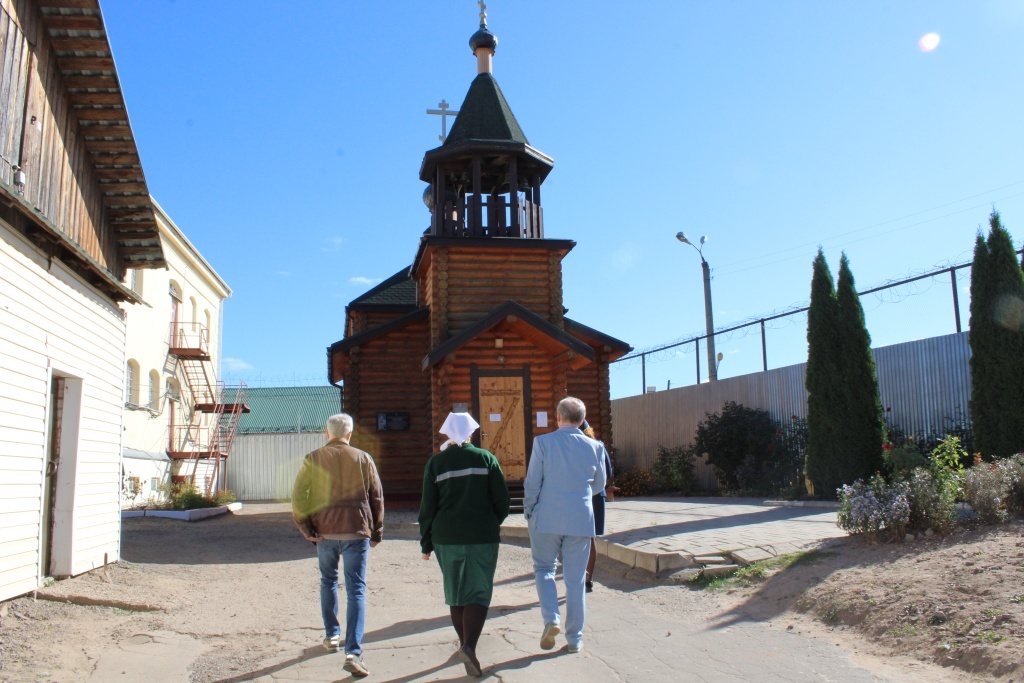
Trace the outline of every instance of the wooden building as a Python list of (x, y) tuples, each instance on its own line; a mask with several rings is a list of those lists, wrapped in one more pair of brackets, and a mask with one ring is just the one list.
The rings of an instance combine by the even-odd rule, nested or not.
[(387, 497), (392, 500), (418, 499), (424, 464), (444, 439), (437, 432), (450, 410), (467, 410), (482, 424), (475, 441), (496, 454), (510, 483), (523, 480), (534, 436), (556, 429), (554, 410), (558, 400), (570, 395), (582, 398), (599, 439), (612, 442), (608, 364), (631, 350), (628, 344), (565, 317), (561, 262), (574, 246), (573, 240), (546, 238), (540, 191), (554, 160), (529, 144), (490, 69), (497, 42), (482, 13), (480, 29), (469, 40), (479, 67), (449, 135), (440, 147), (426, 152), (419, 175), (429, 185), (423, 198), (431, 212), (431, 225), (421, 239), (414, 263), (351, 302), (346, 310), (345, 337), (328, 348), (329, 379), (343, 384), (345, 409), (357, 420), (354, 442), (376, 456)]
[(44, 577), (74, 575), (119, 559), (122, 426), (126, 393), (125, 314), (119, 304), (142, 301), (123, 281), (126, 269), (157, 268), (165, 263), (154, 213), (97, 0), (0, 0), (0, 203), (0, 601), (36, 588)]

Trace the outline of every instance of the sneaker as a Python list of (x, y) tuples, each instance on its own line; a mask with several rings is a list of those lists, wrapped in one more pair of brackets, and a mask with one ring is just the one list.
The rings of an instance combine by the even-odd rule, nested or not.
[(343, 667), (345, 671), (350, 673), (357, 677), (364, 677), (369, 675), (369, 672), (362, 660), (361, 656), (353, 653), (348, 653)]
[(540, 647), (544, 650), (550, 650), (554, 648), (556, 636), (560, 633), (560, 628), (558, 624), (550, 623), (545, 625), (545, 628), (540, 641)]
[(580, 653), (584, 648), (582, 642), (575, 645), (568, 645), (568, 653), (573, 654)]
[(588, 593), (592, 593), (593, 591), (593, 582), (588, 580), (585, 584), (585, 592)]
[(339, 634), (334, 636), (330, 636), (324, 639), (323, 644), (324, 649), (328, 652), (338, 652), (340, 649), (341, 641), (341, 637)]

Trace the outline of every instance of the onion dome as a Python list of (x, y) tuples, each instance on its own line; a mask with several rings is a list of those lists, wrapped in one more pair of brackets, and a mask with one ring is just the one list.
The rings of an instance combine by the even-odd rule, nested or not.
[(482, 23), (478, 31), (473, 34), (469, 41), (469, 45), (474, 53), (481, 47), (490, 49), (492, 52), (495, 51), (498, 42), (496, 36), (489, 31), (486, 25)]

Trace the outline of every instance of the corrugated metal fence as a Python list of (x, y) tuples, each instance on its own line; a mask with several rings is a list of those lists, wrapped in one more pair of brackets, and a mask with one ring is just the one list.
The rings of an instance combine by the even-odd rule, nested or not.
[[(720, 412), (725, 402), (734, 401), (745, 406), (768, 411), (775, 419), (786, 420), (792, 415), (806, 417), (805, 363), (717, 381), (613, 400), (611, 408), (618, 468), (649, 468), (654, 464), (658, 444), (668, 447), (691, 444), (699, 422), (709, 413)], [(874, 349), (881, 398), (884, 406), (892, 408), (887, 417), (889, 424), (897, 425), (908, 433), (940, 434), (958, 410), (967, 416), (970, 387), (968, 332), (963, 332)], [(707, 490), (717, 489), (718, 485), (711, 468), (705, 463), (697, 463), (698, 486)]]
[(227, 465), (226, 486), (234, 492), (239, 500), (290, 500), (291, 489), (304, 456), (327, 443), (323, 432), (303, 433), (240, 434), (235, 437)]

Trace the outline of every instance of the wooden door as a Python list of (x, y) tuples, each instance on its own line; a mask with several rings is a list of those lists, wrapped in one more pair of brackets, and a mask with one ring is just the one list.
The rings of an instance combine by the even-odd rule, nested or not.
[(526, 446), (524, 381), (522, 376), (481, 376), (478, 380), (478, 398), (481, 447), (496, 455), (507, 480), (518, 481), (526, 478)]

